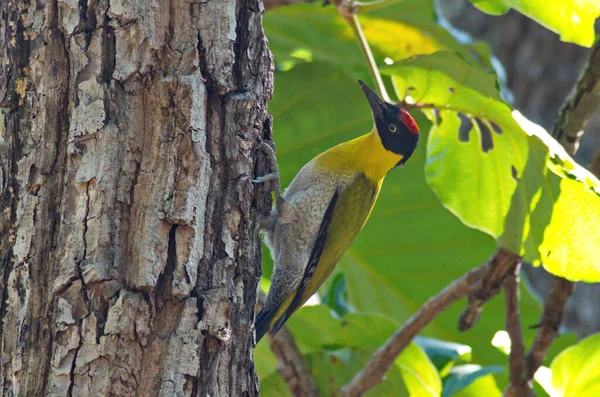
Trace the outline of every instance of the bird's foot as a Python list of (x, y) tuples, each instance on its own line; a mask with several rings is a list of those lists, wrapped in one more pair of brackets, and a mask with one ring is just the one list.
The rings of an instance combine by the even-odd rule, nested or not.
[(286, 207), (289, 207), (289, 203), (282, 197), (281, 192), (279, 175), (277, 162), (274, 149), (275, 148), (268, 143), (263, 141), (258, 145), (257, 149), (262, 151), (268, 156), (271, 170), (273, 170), (271, 173), (258, 177), (252, 180), (253, 183), (257, 183), (273, 182), (273, 190), (275, 194), (276, 209), (279, 214), (282, 214), (286, 212)]
[(252, 182), (256, 184), (259, 184), (279, 179), (279, 174), (275, 172), (274, 172), (262, 176), (255, 179), (252, 179)]
[(268, 174), (258, 177), (252, 180), (253, 183), (263, 183), (273, 181), (274, 183), (273, 189), (275, 192), (277, 198), (281, 197), (280, 190), (280, 186), (278, 168), (277, 162), (275, 154), (274, 147), (265, 141), (263, 141), (258, 145), (257, 150), (263, 151), (267, 155), (269, 162), (269, 166), (272, 171)]

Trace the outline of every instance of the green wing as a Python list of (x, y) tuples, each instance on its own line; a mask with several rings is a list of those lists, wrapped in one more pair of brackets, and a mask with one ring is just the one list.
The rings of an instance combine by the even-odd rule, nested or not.
[(356, 177), (354, 181), (343, 189), (337, 189), (331, 200), (321, 224), (307, 267), (298, 289), (291, 303), (286, 310), (274, 324), (271, 330), (271, 334), (275, 334), (288, 318), (312, 296), (331, 273), (345, 252), (350, 246), (366, 222), (370, 214), (378, 195), (382, 181), (374, 182), (361, 173)]

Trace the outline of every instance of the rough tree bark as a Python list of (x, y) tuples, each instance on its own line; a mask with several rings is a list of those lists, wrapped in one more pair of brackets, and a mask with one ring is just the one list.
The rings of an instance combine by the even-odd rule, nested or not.
[(252, 326), (261, 256), (255, 214), (268, 208), (269, 195), (251, 185), (256, 143), (271, 136), (266, 103), (272, 92), (272, 59), (261, 27), (263, 7), (259, 0), (151, 0), (27, 0), (0, 2), (0, 105), (3, 109), (3, 134), (7, 148), (0, 158), (0, 285), (1, 389), (4, 396), (258, 396), (257, 380), (252, 359)]

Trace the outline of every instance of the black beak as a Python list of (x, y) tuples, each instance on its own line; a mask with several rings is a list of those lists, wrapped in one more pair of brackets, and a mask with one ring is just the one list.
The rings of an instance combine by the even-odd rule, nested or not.
[(359, 84), (360, 84), (372, 110), (374, 118), (379, 118), (383, 116), (383, 111), (385, 107), (385, 102), (369, 87), (363, 82), (359, 79)]

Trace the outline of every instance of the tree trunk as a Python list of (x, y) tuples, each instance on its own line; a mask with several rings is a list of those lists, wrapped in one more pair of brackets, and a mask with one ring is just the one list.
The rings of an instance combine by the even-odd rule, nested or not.
[(270, 139), (270, 124), (265, 105), (272, 92), (272, 61), (262, 29), (262, 3), (258, 0), (183, 1), (169, 0), (31, 0), (0, 3), (0, 95), (6, 151), (0, 155), (0, 254), (1, 290), (0, 322), (2, 396), (258, 396), (258, 386), (252, 358), (255, 295), (261, 267), (261, 251), (255, 214), (270, 207), (268, 193), (253, 188), (254, 149), (259, 139)]

